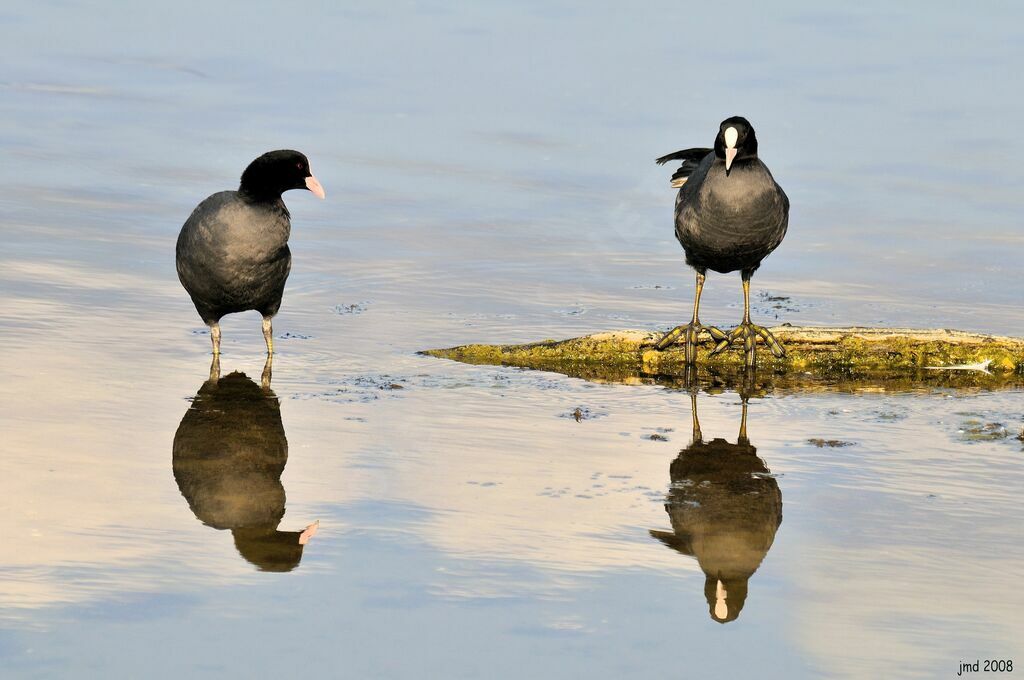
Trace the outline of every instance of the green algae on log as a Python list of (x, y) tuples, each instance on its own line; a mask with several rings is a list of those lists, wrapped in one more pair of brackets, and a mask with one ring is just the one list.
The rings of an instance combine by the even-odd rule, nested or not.
[[(769, 329), (785, 347), (788, 356), (778, 360), (761, 344), (758, 353), (758, 380), (781, 388), (847, 383), (851, 386), (908, 389), (933, 386), (1006, 388), (1024, 386), (1024, 338), (987, 335), (942, 329), (796, 327), (785, 325)], [(474, 364), (513, 366), (551, 371), (602, 382), (675, 382), (692, 379), (695, 369), (685, 366), (683, 346), (678, 344), (659, 352), (652, 347), (661, 334), (637, 329), (602, 333), (565, 340), (553, 340), (517, 345), (469, 345), (426, 351), (422, 354)], [(697, 373), (720, 377), (724, 385), (733, 382), (732, 378), (743, 373), (743, 354), (734, 348), (710, 357), (710, 340), (705, 340), (698, 351)], [(931, 369), (975, 364), (987, 362), (992, 375), (983, 371)]]

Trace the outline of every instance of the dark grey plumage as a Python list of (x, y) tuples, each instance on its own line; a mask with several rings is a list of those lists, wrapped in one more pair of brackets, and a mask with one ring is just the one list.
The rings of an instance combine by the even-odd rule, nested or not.
[(273, 352), (271, 319), (279, 311), (285, 286), (291, 267), (291, 255), (288, 245), (291, 229), (290, 214), (281, 197), (284, 191), (297, 188), (307, 189), (323, 199), (323, 189), (312, 174), (306, 157), (297, 151), (282, 150), (267, 153), (253, 161), (245, 170), (238, 190), (215, 193), (198, 205), (181, 229), (176, 246), (176, 267), (179, 279), (191, 298), (201, 318), (210, 327), (215, 355), (219, 352), (219, 319), (227, 314), (256, 309), (264, 318), (264, 331), (268, 352)]
[[(696, 148), (676, 152), (656, 159), (660, 165), (674, 159), (684, 161), (673, 177), (672, 186), (679, 188), (675, 204), (675, 233), (685, 252), (687, 263), (697, 271), (697, 292), (693, 319), (690, 324), (672, 330), (658, 342), (658, 348), (664, 348), (683, 336), (687, 346), (687, 361), (692, 364), (696, 358), (697, 336), (707, 330), (718, 343), (715, 352), (721, 351), (736, 339), (744, 339), (748, 365), (754, 364), (754, 343), (757, 337), (763, 338), (778, 356), (784, 355), (782, 348), (766, 329), (751, 324), (749, 318), (749, 280), (761, 263), (782, 241), (788, 228), (789, 200), (766, 166), (757, 156), (758, 146), (754, 129), (744, 117), (732, 117), (721, 123), (714, 149)], [(698, 318), (699, 296), (708, 269), (723, 273), (740, 270), (745, 292), (745, 316), (740, 326), (727, 336), (716, 328), (701, 326)]]
[(177, 269), (179, 278), (191, 297), (201, 318), (207, 323), (214, 323), (227, 314), (255, 309), (265, 316), (274, 316), (279, 310), (285, 284), (291, 268), (291, 254), (287, 243), (291, 229), (289, 212), (280, 199), (275, 203), (255, 203), (247, 200), (235, 191), (225, 191), (214, 194), (200, 203), (182, 228), (177, 244)]
[(761, 263), (782, 242), (788, 227), (789, 200), (764, 163), (757, 157), (735, 161), (727, 174), (724, 164), (712, 153), (708, 153), (700, 162), (678, 192), (675, 205), (675, 234), (685, 252), (687, 263), (702, 273), (709, 269), (723, 274), (738, 270), (753, 273)]
[(704, 159), (715, 150), (708, 148), (693, 148), (675, 152), (656, 159), (656, 163), (661, 165), (671, 160), (678, 160), (682, 161), (682, 165), (672, 176), (671, 186), (675, 188), (682, 187), (686, 181), (693, 173)]

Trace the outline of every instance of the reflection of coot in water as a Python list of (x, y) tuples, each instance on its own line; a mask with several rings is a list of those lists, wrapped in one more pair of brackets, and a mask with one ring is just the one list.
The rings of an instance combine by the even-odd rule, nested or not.
[(217, 529), (231, 529), (237, 551), (262, 571), (289, 572), (299, 564), (305, 543), (315, 530), (315, 524), (303, 531), (279, 531), (278, 526), (285, 512), (285, 491), (280, 479), (287, 460), (288, 448), (277, 397), (269, 388), (263, 389), (243, 374), (236, 372), (218, 380), (213, 377), (203, 384), (179, 426), (173, 441), (173, 474), (180, 490), (198, 520)]
[(696, 396), (692, 395), (694, 431), (692, 444), (681, 451), (670, 467), (672, 486), (665, 504), (674, 532), (651, 531), (652, 535), (679, 552), (695, 557), (706, 577), (704, 590), (712, 618), (722, 624), (736, 619), (745, 603), (749, 579), (758, 568), (769, 550), (782, 519), (782, 496), (777, 482), (746, 436), (747, 403), (744, 398), (742, 420), (738, 441), (734, 444), (718, 438), (706, 442), (702, 438), (696, 414)]

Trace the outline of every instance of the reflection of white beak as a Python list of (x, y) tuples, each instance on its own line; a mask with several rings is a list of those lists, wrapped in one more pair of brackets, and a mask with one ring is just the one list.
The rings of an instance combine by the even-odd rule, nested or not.
[(716, 601), (714, 609), (715, 617), (720, 620), (727, 618), (728, 614), (728, 608), (726, 601), (728, 594), (721, 580), (718, 580), (716, 586)]
[(322, 186), (314, 176), (311, 175), (305, 178), (305, 182), (306, 188), (319, 198), (324, 200), (325, 196), (325, 192)]
[(311, 538), (317, 533), (319, 526), (319, 520), (318, 520), (312, 524), (308, 525), (300, 535), (298, 541), (299, 545), (304, 545), (308, 543)]

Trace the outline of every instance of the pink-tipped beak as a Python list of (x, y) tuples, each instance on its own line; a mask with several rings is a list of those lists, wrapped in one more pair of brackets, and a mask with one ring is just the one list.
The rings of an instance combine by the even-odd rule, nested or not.
[(320, 199), (325, 199), (325, 192), (319, 181), (313, 176), (311, 175), (305, 178), (305, 182), (307, 189)]
[(737, 154), (738, 150), (735, 148), (727, 148), (725, 151), (725, 166), (727, 173), (730, 169), (733, 161)]

